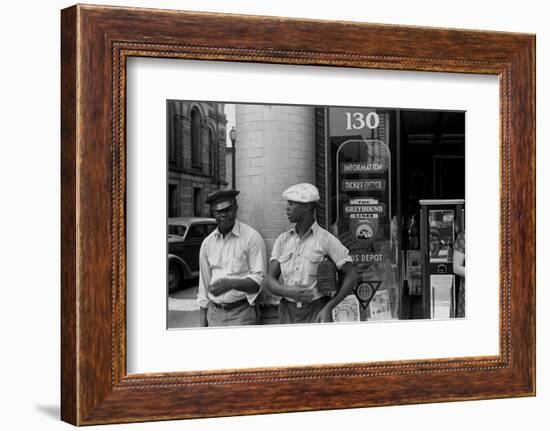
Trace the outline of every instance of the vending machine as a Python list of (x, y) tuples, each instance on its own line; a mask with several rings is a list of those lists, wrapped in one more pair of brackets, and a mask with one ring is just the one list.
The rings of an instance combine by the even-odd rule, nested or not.
[(420, 200), (420, 252), (422, 260), (422, 295), (423, 317), (429, 319), (447, 319), (456, 317), (456, 305), (458, 280), (453, 271), (453, 248), (456, 237), (459, 233), (464, 231), (465, 224), (464, 199), (445, 199), (441, 200)]

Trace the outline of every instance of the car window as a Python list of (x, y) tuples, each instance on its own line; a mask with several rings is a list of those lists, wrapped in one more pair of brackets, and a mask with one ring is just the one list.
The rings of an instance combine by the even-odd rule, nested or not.
[(180, 225), (169, 225), (168, 228), (168, 233), (171, 235), (176, 235), (184, 237), (186, 229), (186, 226)]
[(206, 225), (207, 233), (208, 234), (209, 234), (215, 230), (217, 226), (216, 224), (208, 224)]
[(194, 225), (190, 227), (188, 237), (186, 238), (191, 239), (201, 239), (205, 236), (204, 231), (205, 233), (204, 225), (203, 225), (197, 224), (199, 225)]

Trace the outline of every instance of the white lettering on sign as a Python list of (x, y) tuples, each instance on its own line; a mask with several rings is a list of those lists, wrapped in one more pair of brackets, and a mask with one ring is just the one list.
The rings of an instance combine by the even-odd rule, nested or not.
[(352, 213), (383, 213), (385, 209), (383, 204), (378, 204), (376, 205), (346, 205), (345, 208), (345, 212), (349, 214)]
[(351, 259), (354, 263), (363, 262), (382, 262), (383, 260), (383, 254), (373, 253), (367, 253), (365, 254), (350, 254)]
[(350, 202), (351, 205), (361, 205), (378, 204), (378, 200), (377, 199), (369, 198), (354, 198), (356, 199), (351, 199)]
[(379, 218), (379, 214), (368, 214), (360, 213), (358, 214), (347, 214), (346, 216), (353, 219), (362, 219), (375, 218)]
[(346, 180), (342, 181), (342, 187), (341, 185), (343, 191), (357, 191), (380, 190), (385, 190), (385, 180), (381, 179), (379, 180)]
[(378, 127), (380, 120), (378, 114), (375, 112), (369, 112), (366, 116), (360, 112), (346, 112), (346, 130), (360, 130), (366, 127), (370, 129), (375, 129)]
[(356, 163), (342, 163), (342, 173), (366, 173), (381, 172), (385, 171), (385, 167), (384, 163), (376, 163), (372, 162), (364, 163), (358, 162)]

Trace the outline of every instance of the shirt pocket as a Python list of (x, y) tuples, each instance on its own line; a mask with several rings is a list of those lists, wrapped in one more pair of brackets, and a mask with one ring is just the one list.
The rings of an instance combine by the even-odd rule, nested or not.
[(313, 276), (317, 276), (317, 272), (319, 263), (323, 261), (324, 255), (322, 251), (315, 250), (305, 253), (304, 266), (304, 271), (306, 275)]
[(214, 252), (212, 253), (207, 255), (207, 260), (208, 264), (211, 269), (218, 268), (218, 269), (222, 267), (222, 264), (220, 260), (220, 256), (219, 252)]
[(293, 252), (287, 252), (287, 253), (283, 253), (277, 260), (279, 261), (281, 269), (281, 273), (282, 273), (284, 278), (286, 279), (288, 273), (289, 273), (292, 263)]
[(248, 272), (248, 261), (246, 252), (242, 251), (237, 253), (237, 255), (232, 257), (229, 263), (229, 273), (235, 275), (239, 275), (245, 272)]

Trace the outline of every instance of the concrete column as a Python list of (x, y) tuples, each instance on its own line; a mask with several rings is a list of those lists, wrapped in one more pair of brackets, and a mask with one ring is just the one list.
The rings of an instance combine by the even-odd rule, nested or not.
[(281, 195), (284, 190), (294, 184), (304, 182), (315, 183), (315, 140), (314, 107), (302, 107), (266, 105), (236, 105), (236, 129), (237, 133), (236, 152), (236, 188), (241, 192), (238, 198), (239, 206), (239, 219), (257, 229), (265, 240), (269, 257), (274, 242), (278, 235), (291, 227), (285, 213), (285, 202)]

